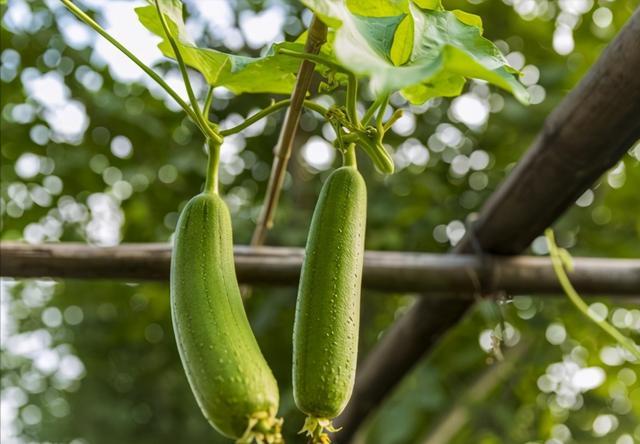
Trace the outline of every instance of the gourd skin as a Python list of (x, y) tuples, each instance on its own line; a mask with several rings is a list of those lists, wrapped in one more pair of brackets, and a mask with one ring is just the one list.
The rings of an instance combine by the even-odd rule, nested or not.
[(277, 383), (261, 352), (250, 327), (243, 305), (235, 274), (231, 222), (227, 206), (219, 196), (212, 194), (199, 194), (190, 200), (180, 216), (176, 232), (171, 267), (171, 305), (173, 325), (179, 352), (190, 386), (205, 417), (224, 436), (239, 439), (249, 427), (249, 418), (258, 414), (272, 418), (278, 409), (279, 397)]
[(308, 237), (295, 314), (293, 345), (293, 377), (294, 399), (299, 409), (313, 417), (330, 419), (336, 417), (345, 407), (351, 395), (354, 384), (357, 356), (361, 281), (366, 220), (366, 187), (363, 179), (355, 167), (345, 166), (334, 171), (325, 182), (315, 208)]

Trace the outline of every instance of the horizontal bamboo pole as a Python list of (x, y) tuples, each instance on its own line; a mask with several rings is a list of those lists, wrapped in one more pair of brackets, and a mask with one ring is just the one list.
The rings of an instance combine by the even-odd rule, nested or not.
[[(444, 293), (470, 299), (474, 295), (525, 294), (556, 294), (561, 293), (549, 259), (545, 257), (523, 256), (510, 257), (461, 255), (366, 251), (363, 284), (368, 289), (393, 292), (420, 292), (433, 295)], [(112, 247), (100, 247), (74, 243), (65, 243), (33, 245), (14, 242), (1, 242), (0, 247), (0, 277), (47, 277), (100, 279), (168, 280), (171, 251), (169, 244), (124, 244)], [(252, 284), (297, 286), (305, 250), (299, 248), (235, 246), (235, 261), (238, 278), (243, 283)], [(640, 259), (575, 258), (575, 269), (571, 276), (573, 283), (581, 293), (640, 297)]]

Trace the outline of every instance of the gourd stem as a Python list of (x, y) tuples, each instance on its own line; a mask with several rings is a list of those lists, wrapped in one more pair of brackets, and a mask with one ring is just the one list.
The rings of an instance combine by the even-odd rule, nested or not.
[(308, 109), (314, 111), (319, 114), (320, 114), (324, 117), (327, 118), (329, 111), (328, 109), (317, 103), (309, 100), (305, 100), (303, 103), (303, 106)]
[(196, 117), (196, 122), (204, 133), (205, 137), (214, 139), (221, 143), (222, 139), (203, 117), (203, 116), (191, 85), (190, 79), (181, 53), (176, 41), (171, 34), (158, 0), (155, 0), (155, 4), (160, 22), (164, 31), (166, 37), (173, 51), (176, 58), (191, 105)]
[(358, 83), (356, 77), (353, 75), (349, 75), (348, 78), (347, 90), (346, 105), (347, 115), (351, 124), (356, 128), (361, 128), (362, 126), (358, 118), (356, 109), (357, 103), (357, 97)]
[(625, 336), (613, 326), (603, 319), (595, 315), (573, 287), (566, 273), (565, 268), (570, 257), (566, 251), (560, 249), (555, 242), (554, 232), (550, 229), (546, 229), (545, 234), (553, 268), (557, 278), (561, 286), (568, 297), (578, 310), (597, 325), (618, 343), (628, 351), (640, 362), (640, 351), (635, 343), (629, 338)]
[(384, 132), (383, 118), (388, 104), (389, 99), (389, 95), (385, 94), (383, 97), (382, 102), (381, 100), (380, 105), (376, 119), (376, 127), (378, 130), (381, 137)]
[(219, 172), (220, 150), (221, 145), (216, 141), (211, 139), (207, 139), (208, 155), (208, 164), (204, 191), (207, 193), (217, 195), (219, 191)]
[(379, 96), (371, 105), (367, 110), (363, 116), (361, 122), (361, 124), (366, 126), (369, 122), (373, 116), (375, 112), (385, 100), (385, 96), (383, 95), (384, 96)]
[[(220, 131), (220, 135), (224, 137), (240, 132), (263, 118), (291, 104), (291, 99), (285, 99), (280, 101), (272, 103), (272, 104), (246, 119), (241, 123), (231, 128)], [(322, 115), (324, 117), (326, 117), (329, 111), (321, 105), (305, 99), (303, 106)]]
[(213, 96), (214, 86), (210, 86), (207, 93), (203, 107), (203, 115), (204, 118), (208, 123), (209, 119), (210, 109), (212, 104), (213, 98)]
[(257, 113), (251, 116), (246, 119), (241, 123), (231, 128), (226, 129), (220, 131), (220, 134), (225, 137), (237, 133), (250, 126), (261, 119), (276, 111), (289, 105), (291, 101), (290, 99), (285, 99), (271, 104), (267, 107), (261, 110)]
[(355, 152), (355, 143), (350, 143), (347, 147), (345, 151), (343, 153), (343, 162), (344, 166), (348, 166), (352, 167), (357, 168), (357, 160)]
[(383, 131), (385, 132), (389, 130), (395, 122), (401, 118), (405, 112), (401, 109), (396, 109), (388, 120), (388, 121), (384, 123), (383, 127)]

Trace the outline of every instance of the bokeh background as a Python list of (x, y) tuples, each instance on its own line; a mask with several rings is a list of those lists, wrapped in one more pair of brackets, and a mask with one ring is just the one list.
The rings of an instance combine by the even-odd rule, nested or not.
[[(203, 185), (206, 161), (200, 134), (164, 93), (105, 41), (71, 16), (57, 0), (10, 0), (1, 8), (1, 195), (2, 239), (33, 243), (76, 241), (109, 246), (124, 242), (169, 242), (181, 207)], [(622, 350), (563, 299), (513, 295), (502, 303), (482, 302), (446, 336), (435, 352), (416, 367), (366, 425), (359, 439), (367, 444), (450, 443), (630, 444), (640, 442), (640, 370)], [(172, 334), (166, 283), (3, 278), (1, 282), (1, 440), (4, 444), (29, 442), (82, 443), (226, 443), (209, 427), (194, 402), (181, 367)], [(443, 252), (463, 238), (466, 220), (508, 174), (550, 112), (587, 71), (639, 4), (638, 0), (453, 0), (444, 2), (448, 9), (460, 8), (483, 16), (486, 36), (496, 42), (512, 65), (524, 73), (521, 79), (531, 93), (532, 105), (525, 108), (506, 94), (481, 82), (470, 82), (462, 96), (411, 107), (395, 95), (391, 104), (407, 111), (388, 134), (398, 172), (389, 178), (378, 175), (364, 156), (359, 161), (369, 189), (367, 249)], [(640, 257), (640, 143), (638, 144), (555, 224), (560, 244), (576, 256)], [(295, 1), (187, 0), (190, 34), (205, 45), (227, 51), (256, 55), (270, 42), (297, 37), (310, 21), (310, 14)], [(272, 245), (302, 246), (321, 182), (337, 162), (331, 143), (332, 130), (314, 115), (305, 111), (273, 231), (267, 240)], [(221, 178), (233, 218), (235, 243), (248, 243), (262, 201), (282, 114), (275, 115), (224, 141)], [(291, 339), (296, 288), (255, 288), (247, 306), (252, 326), (280, 385), (286, 437), (293, 443), (303, 420), (293, 404), (290, 379)], [(161, 57), (154, 38), (138, 24), (132, 9), (142, 2), (85, 0), (77, 2), (146, 62), (155, 66), (175, 89), (183, 91), (177, 67)], [(414, 300), (415, 295), (363, 292), (361, 358)], [(227, 127), (269, 103), (267, 95), (234, 96), (220, 87), (215, 94), (213, 118)], [(591, 307), (637, 341), (640, 337), (640, 307), (604, 296), (589, 300)], [(491, 336), (504, 319), (503, 362), (492, 367)], [(533, 241), (529, 254), (547, 254), (543, 238)], [(196, 88), (203, 95), (205, 84), (194, 74)]]

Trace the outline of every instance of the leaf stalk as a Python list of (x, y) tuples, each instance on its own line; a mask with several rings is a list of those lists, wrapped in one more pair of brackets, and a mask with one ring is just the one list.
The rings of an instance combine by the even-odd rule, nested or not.
[(187, 69), (183, 58), (177, 43), (171, 34), (158, 0), (154, 0), (160, 22), (163, 28), (166, 37), (169, 43), (172, 48), (176, 58), (190, 102), (196, 118), (196, 122), (204, 133), (206, 137), (210, 138), (221, 144), (222, 143), (222, 139), (218, 133), (210, 126), (208, 121), (205, 120), (192, 87)]
[(94, 20), (88, 15), (80, 9), (70, 0), (60, 0), (68, 10), (72, 13), (81, 21), (96, 31), (100, 35), (113, 45), (139, 67), (170, 95), (189, 116), (195, 122), (197, 122), (196, 115), (186, 102), (179, 96), (177, 92), (170, 87), (155, 71), (145, 64), (116, 39), (112, 36)]
[[(273, 103), (257, 113), (249, 117), (239, 124), (234, 127), (220, 131), (220, 135), (224, 137), (240, 132), (263, 118), (291, 104), (291, 99), (286, 99)], [(327, 109), (316, 103), (305, 99), (303, 106), (319, 113), (324, 116), (328, 113)]]

